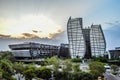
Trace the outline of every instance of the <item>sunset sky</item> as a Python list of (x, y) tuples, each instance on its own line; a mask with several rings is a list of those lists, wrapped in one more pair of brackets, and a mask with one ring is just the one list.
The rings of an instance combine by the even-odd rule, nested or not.
[(66, 34), (67, 24), (68, 19), (71, 15), (72, 18), (81, 17), (83, 18), (83, 26), (86, 27), (90, 26), (92, 24), (101, 24), (102, 27), (105, 35), (105, 37), (107, 44), (107, 50), (112, 49), (113, 49), (116, 47), (120, 47), (120, 0), (0, 0), (0, 50), (9, 50), (8, 45), (11, 44), (16, 43), (31, 42), (46, 43), (51, 44), (55, 44), (60, 45), (60, 43), (68, 43), (67, 38), (67, 32)]

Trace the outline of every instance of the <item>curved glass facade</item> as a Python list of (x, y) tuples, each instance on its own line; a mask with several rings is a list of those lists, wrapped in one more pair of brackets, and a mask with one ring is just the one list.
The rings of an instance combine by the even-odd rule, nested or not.
[(83, 28), (82, 22), (82, 18), (75, 18), (71, 19), (71, 17), (70, 17), (67, 24), (67, 30), (69, 45), (69, 49), (71, 57), (72, 58), (78, 57), (83, 58), (91, 58), (93, 56), (102, 56), (105, 52), (106, 48), (106, 44), (103, 32), (101, 26), (102, 25), (91, 25), (91, 27), (85, 28)]
[(67, 28), (68, 38), (69, 42), (69, 46), (71, 57), (72, 58), (76, 57), (80, 57), (80, 58), (84, 56), (85, 52), (85, 44), (82, 31), (82, 18), (79, 18), (71, 19), (71, 16), (68, 21)]
[(91, 25), (90, 37), (91, 49), (92, 56), (100, 56), (104, 54), (106, 49), (106, 44), (103, 32), (101, 26), (102, 25)]

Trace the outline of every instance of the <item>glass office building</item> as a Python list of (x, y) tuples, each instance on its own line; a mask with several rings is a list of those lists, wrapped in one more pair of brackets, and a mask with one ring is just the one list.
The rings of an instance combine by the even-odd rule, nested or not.
[(67, 30), (69, 43), (69, 47), (71, 56), (71, 58), (78, 57), (82, 58), (83, 56), (84, 58), (85, 50), (86, 49), (85, 46), (86, 48), (85, 43), (83, 36), (82, 27), (83, 27), (82, 22), (82, 18), (79, 18), (71, 19), (71, 17), (70, 17), (67, 24)]
[(103, 32), (101, 26), (102, 25), (91, 25), (90, 36), (91, 50), (92, 56), (102, 56), (105, 52), (106, 48), (106, 44)]
[(82, 18), (73, 18), (73, 19), (70, 17), (67, 24), (67, 30), (69, 45), (69, 47), (71, 58), (79, 57), (82, 58), (91, 58), (91, 56), (99, 56), (103, 55), (106, 49), (106, 44), (103, 32), (101, 26), (102, 25), (91, 25), (91, 27), (85, 28), (83, 28)]

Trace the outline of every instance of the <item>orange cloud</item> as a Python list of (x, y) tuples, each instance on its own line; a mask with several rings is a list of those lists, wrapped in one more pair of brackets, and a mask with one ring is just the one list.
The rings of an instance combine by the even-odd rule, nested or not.
[(22, 38), (32, 38), (39, 37), (37, 35), (29, 33), (22, 33)]
[(49, 38), (51, 39), (57, 37), (65, 31), (59, 30), (55, 33), (49, 33)]
[(63, 34), (64, 31), (60, 29), (55, 32), (47, 34), (49, 35), (44, 37), (38, 34), (40, 34), (40, 31), (34, 30), (33, 29), (31, 33), (25, 32), (27, 33), (21, 33), (20, 35), (16, 36), (9, 35), (1, 34), (0, 35), (0, 39), (6, 39), (10, 38), (15, 39), (21, 39), (34, 38), (47, 39), (54, 39), (59, 38), (61, 34)]
[(12, 35), (8, 35), (0, 34), (0, 38), (4, 39), (5, 38), (10, 38), (11, 36)]

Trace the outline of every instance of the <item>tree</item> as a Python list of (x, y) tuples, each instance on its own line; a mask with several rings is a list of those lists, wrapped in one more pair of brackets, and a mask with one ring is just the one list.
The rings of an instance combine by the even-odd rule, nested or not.
[(72, 78), (71, 77), (71, 73), (63, 71), (64, 72), (58, 72), (58, 71), (54, 73), (55, 79), (56, 80), (71, 80)]
[(1, 61), (3, 59), (9, 60), (13, 62), (15, 61), (15, 58), (12, 54), (12, 52), (6, 51), (1, 51), (0, 53), (0, 57)]
[(17, 62), (13, 63), (13, 68), (16, 74), (18, 74), (18, 80), (20, 80), (21, 77), (23, 77), (23, 73), (26, 69), (25, 68), (25, 64), (21, 62)]
[(90, 72), (95, 80), (96, 79), (99, 77), (97, 76), (103, 76), (103, 74), (96, 70), (91, 70)]
[(13, 79), (12, 75), (14, 74), (14, 71), (12, 67), (12, 63), (10, 61), (6, 60), (2, 59), (4, 60), (0, 60), (0, 70), (2, 77), (3, 78), (8, 80), (12, 80)]
[(115, 72), (119, 70), (119, 67), (116, 65), (111, 65), (111, 69), (113, 70), (113, 73), (117, 73)]
[(73, 73), (72, 74), (72, 80), (94, 80), (94, 79), (91, 73), (81, 72), (75, 72)]
[(36, 69), (35, 64), (28, 64), (23, 66), (26, 66), (24, 67), (23, 76), (25, 76), (26, 80), (33, 80), (31, 79), (36, 77), (36, 74), (35, 73)]
[(49, 80), (49, 79), (51, 76), (51, 69), (44, 66), (41, 67), (37, 69), (36, 70), (35, 72), (37, 77), (39, 78), (43, 78), (44, 79)]
[(80, 65), (81, 64), (77, 63), (73, 65), (73, 69), (75, 73), (76, 72), (80, 71), (80, 67), (79, 69)]
[(82, 59), (78, 58), (74, 58), (70, 60), (73, 62), (78, 63), (82, 62)]
[(25, 64), (21, 62), (15, 62), (13, 65), (13, 67), (15, 71), (15, 73), (18, 73), (23, 74), (23, 71), (25, 71)]
[(103, 63), (101, 62), (100, 62), (94, 61), (96, 62), (91, 62), (89, 65), (90, 69), (90, 73), (92, 73), (95, 79), (99, 76), (102, 76), (105, 71), (105, 68)]
[(23, 72), (24, 77), (25, 75), (26, 80), (32, 80), (32, 78), (34, 78), (36, 76), (34, 71), (35, 70), (31, 68), (26, 70)]
[(64, 68), (63, 67), (64, 71), (68, 72), (72, 71), (72, 64), (70, 60), (68, 59), (67, 58), (64, 62), (65, 67)]
[(69, 80), (71, 72), (72, 72), (72, 64), (70, 60), (68, 59), (66, 59), (63, 63), (62, 65), (64, 66), (62, 68), (65, 79), (65, 80)]
[(100, 62), (107, 63), (109, 59), (108, 60), (108, 55), (105, 55), (101, 56), (97, 56), (99, 57), (94, 56), (91, 58), (95, 61), (99, 61)]
[(54, 56), (55, 57), (47, 58), (46, 61), (48, 65), (53, 65), (53, 67), (54, 71), (58, 71), (58, 70), (60, 63), (58, 59)]
[(0, 79), (2, 79), (2, 69), (0, 69)]

